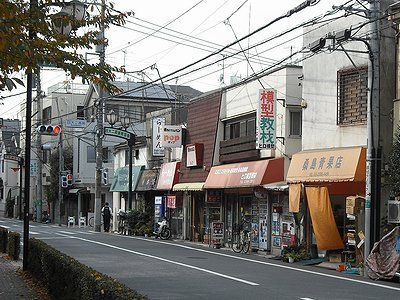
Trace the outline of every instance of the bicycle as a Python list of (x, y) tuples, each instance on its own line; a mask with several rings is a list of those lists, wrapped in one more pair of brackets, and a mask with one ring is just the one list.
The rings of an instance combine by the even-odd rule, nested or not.
[[(90, 219), (89, 217), (88, 223), (90, 227), (94, 227), (94, 217), (93, 215)], [(101, 226), (103, 226), (103, 220), (101, 217)]]
[(236, 253), (248, 253), (250, 249), (251, 241), (250, 234), (250, 230), (244, 229), (244, 225), (250, 222), (244, 219), (243, 219), (240, 225), (234, 223), (234, 227), (232, 231), (231, 242), (231, 246), (232, 250)]

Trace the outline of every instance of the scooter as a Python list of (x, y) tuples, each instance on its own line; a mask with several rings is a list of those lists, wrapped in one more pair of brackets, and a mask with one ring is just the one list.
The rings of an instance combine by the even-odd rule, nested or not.
[(160, 222), (157, 222), (157, 227), (155, 232), (156, 238), (159, 237), (163, 240), (166, 240), (171, 238), (171, 230), (168, 225), (168, 222), (166, 218), (162, 218), (164, 219)]

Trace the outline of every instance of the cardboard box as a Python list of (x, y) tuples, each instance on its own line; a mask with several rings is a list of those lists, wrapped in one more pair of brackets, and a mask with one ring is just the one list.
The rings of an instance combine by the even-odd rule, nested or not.
[(355, 207), (353, 206), (346, 206), (346, 214), (354, 214), (355, 210)]
[(342, 258), (341, 254), (330, 254), (329, 257), (329, 262), (334, 263), (338, 263), (342, 262)]
[(349, 206), (350, 206), (354, 207), (356, 204), (356, 197), (354, 196), (350, 196), (346, 198), (346, 207)]

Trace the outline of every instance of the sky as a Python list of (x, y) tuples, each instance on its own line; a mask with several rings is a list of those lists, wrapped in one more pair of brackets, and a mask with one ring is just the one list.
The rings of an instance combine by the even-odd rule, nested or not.
[[(246, 39), (228, 49), (174, 75), (166, 76), (216, 51), (256, 30), (300, 4), (304, 0), (283, 0), (279, 1), (263, 0), (154, 0), (140, 1), (114, 0), (114, 8), (120, 11), (134, 11), (134, 16), (129, 18), (124, 27), (111, 27), (105, 32), (109, 43), (106, 49), (106, 62), (116, 66), (124, 65), (129, 74), (117, 74), (117, 80), (145, 81), (150, 82), (162, 77), (165, 84), (173, 84), (188, 85), (203, 92), (209, 91), (230, 84), (231, 77), (244, 78), (267, 67), (275, 65), (276, 62), (301, 49), (303, 45), (301, 24), (332, 9), (332, 5), (339, 5), (348, 1), (342, 0), (319, 0), (317, 4), (291, 16), (283, 19)], [(2, 92), (1, 96), (8, 98), (0, 100), (0, 118), (21, 118), (20, 105), (26, 98), (23, 87), (11, 92)], [(63, 71), (42, 70), (42, 87), (46, 93), (49, 86), (70, 80)], [(297, 28), (292, 32), (270, 41), (272, 37), (290, 28)], [(259, 44), (250, 50), (246, 48)], [(25, 79), (22, 73), (19, 78)], [(151, 67), (156, 64), (156, 69)], [(22, 110), (22, 116), (26, 113)]]

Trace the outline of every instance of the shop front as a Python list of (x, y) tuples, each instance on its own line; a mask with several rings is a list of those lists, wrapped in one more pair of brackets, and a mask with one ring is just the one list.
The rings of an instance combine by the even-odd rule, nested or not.
[(167, 217), (172, 232), (172, 236), (176, 238), (183, 239), (184, 216), (183, 209), (183, 199), (181, 195), (177, 194), (172, 191), (174, 185), (178, 183), (179, 178), (180, 162), (170, 162), (162, 164), (160, 171), (156, 189), (161, 195), (155, 197), (154, 201), (155, 205), (155, 222), (161, 221), (162, 217)]
[(137, 194), (138, 209), (147, 213), (151, 216), (154, 216), (154, 202), (155, 196), (161, 196), (163, 192), (156, 191), (157, 181), (159, 170), (155, 169), (149, 169), (141, 171), (142, 172), (135, 190)]
[(270, 218), (271, 200), (267, 192), (259, 192), (263, 185), (271, 183), (284, 181), (284, 158), (277, 159), (263, 160), (223, 165), (212, 167), (204, 186), (207, 191), (206, 198), (206, 232), (211, 233), (213, 227), (213, 223), (219, 222), (223, 223), (224, 231), (223, 242), (228, 243), (231, 238), (234, 228), (243, 227), (251, 232), (252, 245), (253, 249), (270, 250)]
[(183, 232), (183, 238), (186, 239), (197, 242), (202, 242), (204, 234), (205, 228), (204, 223), (205, 225), (204, 215), (205, 217), (205, 199), (204, 182), (192, 182), (188, 183), (179, 183), (174, 185), (173, 191), (183, 199), (183, 215), (184, 219)]
[[(113, 197), (114, 201), (113, 202), (113, 209), (116, 213), (120, 209), (127, 211), (128, 207), (128, 200), (127, 193), (128, 195), (129, 175), (129, 168), (130, 167), (127, 166), (116, 169), (114, 174), (113, 181), (110, 188), (110, 192), (117, 193), (117, 197)], [(132, 166), (132, 191), (135, 191), (138, 182), (142, 171), (144, 168), (144, 166)], [(136, 210), (137, 204), (135, 194), (133, 194), (132, 204), (132, 208)]]
[(310, 248), (312, 244), (316, 244), (319, 251), (326, 250), (332, 257), (331, 261), (342, 261), (351, 262), (362, 261), (364, 234), (364, 204), (366, 169), (366, 149), (362, 147), (351, 147), (347, 148), (336, 148), (323, 150), (305, 151), (294, 154), (288, 171), (287, 180), (289, 184), (289, 201), (290, 211), (302, 215), (304, 234), (303, 242)]

